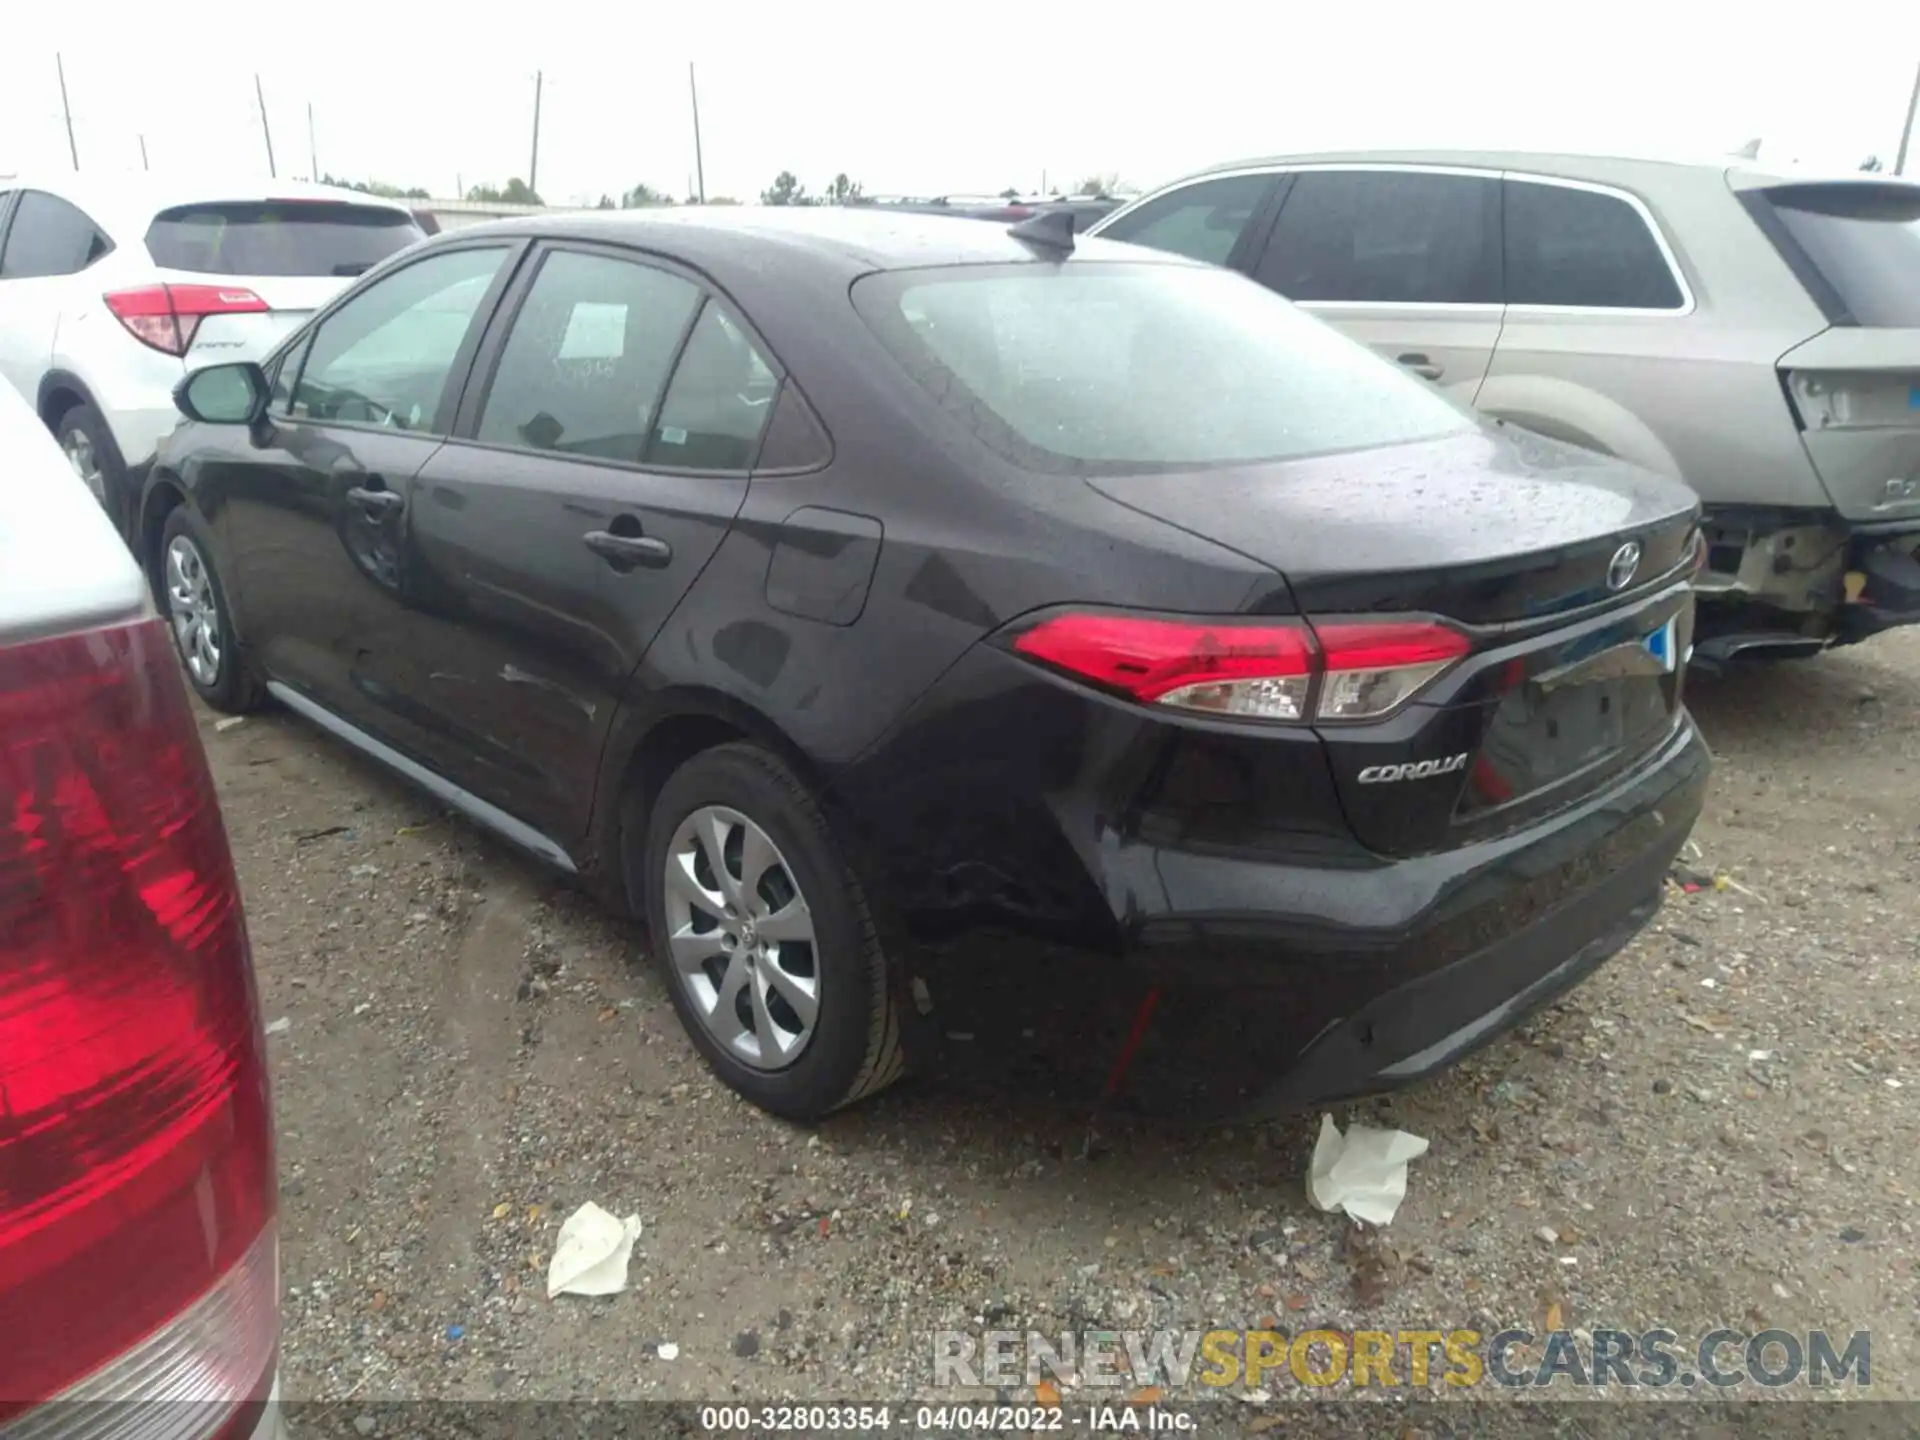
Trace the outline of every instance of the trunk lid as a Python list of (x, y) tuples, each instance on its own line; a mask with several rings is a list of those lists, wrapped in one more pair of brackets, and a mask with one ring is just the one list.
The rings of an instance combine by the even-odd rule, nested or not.
[[(1249, 600), (1249, 611), (1303, 613), (1311, 623), (1349, 617), (1427, 615), (1448, 620), (1470, 636), (1471, 652), (1410, 703), (1381, 720), (1318, 727), (1349, 822), (1362, 842), (1382, 854), (1422, 854), (1510, 830), (1589, 794), (1654, 750), (1681, 722), (1682, 676), (1691, 644), (1697, 499), (1685, 488), (1633, 466), (1526, 434), (1492, 429), (1458, 439), (1209, 474), (1125, 476), (1087, 482), (1106, 497), (1260, 560), (1284, 577)], [(1638, 545), (1637, 561), (1629, 567), (1621, 552)]]
[[(1896, 328), (1832, 327), (1786, 353), (1778, 363), (1784, 386), (1793, 403), (1807, 454), (1836, 508), (1846, 519), (1863, 522), (1920, 518), (1920, 325)], [(1920, 293), (1920, 256), (1918, 252), (1911, 284)]]
[(1108, 498), (1248, 556), (1280, 572), (1290, 593), (1255, 600), (1250, 609), (1299, 609), (1306, 613), (1431, 613), (1473, 626), (1530, 621), (1608, 600), (1607, 570), (1620, 546), (1632, 538), (1643, 546), (1635, 580), (1666, 573), (1682, 563), (1699, 506), (1691, 491), (1635, 466), (1504, 426), (1440, 441), (1230, 470), (1095, 478), (1086, 483)]

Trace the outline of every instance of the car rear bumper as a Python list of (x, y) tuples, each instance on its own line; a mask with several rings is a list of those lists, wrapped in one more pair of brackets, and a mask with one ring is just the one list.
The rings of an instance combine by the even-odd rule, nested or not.
[(1072, 1033), (1088, 1074), (1061, 1078), (1098, 1087), (1145, 995), (1158, 988), (1158, 1005), (1128, 1088), (1142, 1104), (1193, 1119), (1290, 1108), (1402, 1085), (1447, 1065), (1565, 990), (1625, 944), (1655, 913), (1666, 875), (1704, 805), (1712, 758), (1690, 716), (1604, 787), (1511, 831), (1425, 854), (1389, 858), (1360, 847), (1345, 824), (1329, 761), (1308, 732), (1221, 726), (1166, 727), (1126, 706), (1085, 698), (1048, 679), (1022, 683), (1002, 661), (978, 656), (956, 668), (921, 722), (842, 775), (829, 796), (856, 838), (889, 948), (931, 997), (921, 1050), (958, 1031), (982, 1060), (1023, 1037)]
[[(1573, 987), (1628, 943), (1658, 911), (1667, 874), (1703, 806), (1712, 761), (1704, 741), (1689, 717), (1662, 746), (1608, 789), (1517, 834), (1438, 854), (1401, 859), (1370, 870), (1273, 873), (1263, 887), (1238, 873), (1214, 882), (1237, 903), (1162, 916), (1144, 927), (1127, 960), (1172, 996), (1161, 1041), (1162, 1085), (1204, 1096), (1210, 1119), (1262, 1116), (1390, 1090), (1428, 1077), (1486, 1044)], [(1318, 891), (1312, 918), (1301, 898)]]

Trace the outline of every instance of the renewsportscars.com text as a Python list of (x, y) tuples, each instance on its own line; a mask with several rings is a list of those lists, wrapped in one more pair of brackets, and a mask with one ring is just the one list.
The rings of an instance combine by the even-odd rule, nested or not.
[(1871, 1386), (1871, 1333), (1713, 1330), (1690, 1342), (1671, 1329), (1536, 1332), (1516, 1327), (1490, 1334), (1459, 1328), (1422, 1330), (1274, 1330), (1019, 1332), (937, 1332), (933, 1338), (933, 1383), (940, 1387), (1032, 1387), (1058, 1378), (1094, 1388), (1161, 1386), (1173, 1393), (1288, 1387), (1411, 1388), (1450, 1387), (1703, 1388), (1709, 1392), (1743, 1388)]

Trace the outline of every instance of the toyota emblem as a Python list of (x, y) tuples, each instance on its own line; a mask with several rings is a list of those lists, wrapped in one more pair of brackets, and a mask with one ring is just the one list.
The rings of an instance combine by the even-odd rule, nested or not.
[(1629, 541), (1618, 548), (1609, 562), (1606, 575), (1608, 588), (1613, 591), (1622, 590), (1631, 582), (1637, 570), (1642, 554), (1642, 545), (1637, 541)]

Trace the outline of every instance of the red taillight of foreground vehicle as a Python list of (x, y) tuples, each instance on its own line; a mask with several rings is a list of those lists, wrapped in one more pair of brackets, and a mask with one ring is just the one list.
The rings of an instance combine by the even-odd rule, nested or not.
[[(216, 1419), (258, 1396), (269, 1381), (278, 1334), (274, 1266), (275, 1175), (268, 1088), (250, 955), (229, 848), (187, 698), (162, 622), (150, 620), (0, 648), (0, 1419), (49, 1398), (196, 1400)], [(84, 1412), (64, 1405), (21, 1422), (32, 1427)]]
[(160, 284), (107, 293), (103, 298), (109, 309), (134, 336), (151, 347), (173, 356), (185, 356), (202, 319), (210, 315), (267, 312), (268, 304), (248, 288), (196, 284)]
[(1350, 721), (1378, 719), (1394, 711), (1469, 651), (1469, 640), (1459, 632), (1436, 622), (1314, 621), (1171, 620), (1100, 612), (1074, 612), (1047, 617), (1013, 638), (1015, 652), (1131, 699), (1219, 717), (1282, 721)]

